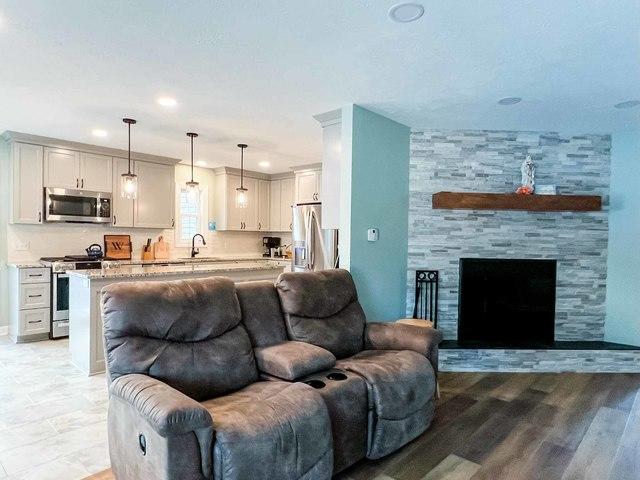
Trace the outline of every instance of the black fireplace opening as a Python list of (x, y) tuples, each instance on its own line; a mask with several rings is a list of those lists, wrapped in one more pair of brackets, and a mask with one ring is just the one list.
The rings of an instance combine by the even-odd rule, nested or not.
[(459, 267), (460, 279), (459, 290), (458, 342), (479, 347), (527, 347), (531, 348), (552, 346), (554, 339), (556, 287), (556, 260), (462, 258)]

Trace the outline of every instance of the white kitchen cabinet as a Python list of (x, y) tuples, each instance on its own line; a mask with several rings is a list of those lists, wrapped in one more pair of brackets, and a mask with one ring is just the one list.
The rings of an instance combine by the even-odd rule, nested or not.
[(80, 189), (80, 152), (66, 149), (44, 147), (44, 187), (71, 189)]
[(80, 188), (85, 190), (99, 192), (112, 192), (112, 157), (101, 155), (82, 152), (80, 155)]
[(72, 189), (102, 192), (112, 192), (112, 158), (108, 156), (57, 148), (44, 148), (44, 187)]
[(257, 226), (259, 231), (266, 231), (270, 230), (270, 181), (261, 179), (257, 181), (257, 210), (258, 208), (257, 215), (258, 224)]
[(281, 221), (282, 215), (280, 201), (281, 203), (281, 180), (273, 180), (270, 182), (270, 231), (280, 231), (281, 225)]
[(174, 228), (175, 174), (175, 169), (174, 165), (159, 164), (141, 161), (136, 161), (135, 166), (135, 172), (138, 177), (138, 190), (136, 199), (134, 203), (134, 226), (144, 228)]
[[(114, 157), (112, 163), (112, 201), (111, 205), (112, 219), (112, 225), (116, 227), (134, 227), (134, 200), (123, 198), (121, 190), (121, 175), (128, 172), (128, 160)], [(132, 169), (135, 169), (135, 162), (132, 162)]]
[(214, 205), (214, 215), (217, 230), (226, 231), (230, 230), (241, 231), (270, 231), (270, 206), (271, 186), (272, 182), (265, 178), (256, 178), (261, 174), (255, 173), (256, 177), (244, 175), (244, 186), (247, 190), (247, 208), (237, 208), (236, 203), (236, 190), (240, 185), (240, 177), (235, 170), (222, 167), (215, 172)]
[(275, 179), (270, 182), (270, 226), (269, 230), (273, 232), (281, 232), (290, 231), (292, 226), (292, 206), (294, 202), (294, 178), (285, 178), (283, 179)]
[(320, 201), (321, 170), (306, 170), (295, 173), (295, 203), (312, 203)]
[(43, 146), (15, 142), (11, 147), (10, 154), (10, 204), (10, 223), (23, 224), (37, 224), (42, 223), (43, 215)]
[(51, 312), (50, 307), (50, 270), (42, 268), (24, 268), (13, 266), (9, 267), (9, 335), (15, 343), (47, 339), (49, 337)]
[(295, 202), (294, 195), (294, 178), (286, 178), (281, 180), (281, 196), (280, 200), (281, 218), (280, 227), (277, 231), (291, 231), (292, 229), (293, 216), (292, 207)]

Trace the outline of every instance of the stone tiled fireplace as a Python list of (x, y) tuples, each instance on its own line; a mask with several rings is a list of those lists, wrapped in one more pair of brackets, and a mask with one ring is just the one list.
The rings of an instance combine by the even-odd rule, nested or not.
[[(439, 307), (439, 326), (447, 340), (456, 340), (458, 332), (459, 263), (461, 258), (547, 259), (557, 261), (557, 275), (555, 317), (555, 341), (603, 341), (604, 335), (608, 217), (611, 139), (609, 135), (562, 136), (556, 133), (543, 133), (500, 131), (416, 131), (411, 134), (409, 232), (407, 286), (407, 313), (412, 314), (415, 270), (424, 268), (440, 270)], [(440, 191), (512, 193), (520, 182), (520, 165), (528, 153), (536, 165), (536, 185), (556, 185), (558, 194), (602, 195), (603, 211), (585, 212), (553, 212), (446, 210), (432, 209), (432, 194)]]

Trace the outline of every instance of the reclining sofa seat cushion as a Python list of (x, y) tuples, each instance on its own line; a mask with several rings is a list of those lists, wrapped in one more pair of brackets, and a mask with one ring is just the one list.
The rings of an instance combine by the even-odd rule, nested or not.
[(240, 322), (241, 318), (234, 282), (221, 276), (197, 280), (157, 282), (131, 282), (108, 285), (102, 291), (102, 306), (104, 323), (105, 351), (108, 375), (111, 380), (125, 374), (142, 373), (157, 379), (196, 400), (206, 399), (239, 389), (257, 380), (258, 374), (250, 339)]
[(356, 289), (350, 274), (347, 270), (336, 269), (332, 270), (298, 273), (284, 273), (280, 275), (276, 284), (283, 311), (289, 339), (313, 344), (331, 352), (339, 359), (351, 356), (363, 350), (364, 344), (365, 315), (358, 301)]

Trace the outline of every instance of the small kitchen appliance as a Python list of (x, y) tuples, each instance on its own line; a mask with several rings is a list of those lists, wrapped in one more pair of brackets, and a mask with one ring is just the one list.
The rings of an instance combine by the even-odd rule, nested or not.
[(281, 256), (279, 252), (281, 244), (281, 237), (273, 237), (267, 236), (263, 238), (263, 246), (265, 250), (262, 257), (270, 257)]

